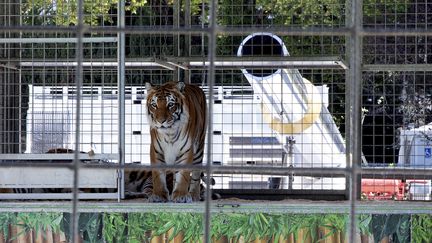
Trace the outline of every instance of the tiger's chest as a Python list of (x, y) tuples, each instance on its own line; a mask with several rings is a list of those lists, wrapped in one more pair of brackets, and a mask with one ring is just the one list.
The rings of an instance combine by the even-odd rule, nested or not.
[(159, 131), (159, 137), (158, 141), (160, 146), (160, 150), (159, 152), (163, 154), (166, 164), (175, 164), (180, 163), (185, 160), (188, 154), (191, 150), (192, 142), (189, 138), (187, 133), (186, 133), (180, 129), (175, 130), (173, 129), (168, 129), (164, 131)]

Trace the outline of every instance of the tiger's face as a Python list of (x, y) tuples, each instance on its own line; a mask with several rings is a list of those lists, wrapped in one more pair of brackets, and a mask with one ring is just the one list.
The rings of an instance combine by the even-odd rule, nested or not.
[(149, 83), (146, 83), (146, 87), (148, 91), (147, 100), (147, 110), (149, 117), (151, 126), (152, 126), (158, 129), (168, 129), (174, 126), (176, 122), (180, 121), (183, 110), (182, 94), (184, 86), (184, 83), (180, 82), (178, 83), (170, 82), (160, 86), (153, 86)]

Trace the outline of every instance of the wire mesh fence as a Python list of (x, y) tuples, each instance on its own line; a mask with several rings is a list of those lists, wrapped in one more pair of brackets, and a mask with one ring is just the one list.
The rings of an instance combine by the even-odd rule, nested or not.
[[(431, 5), (420, 1), (405, 2), (347, 1), (302, 2), (290, 1), (131, 1), (59, 1), (6, 1), (0, 5), (1, 84), (0, 89), (0, 186), (2, 199), (58, 199), (71, 198), (75, 212), (80, 199), (121, 199), (132, 196), (148, 196), (140, 183), (150, 183), (151, 170), (197, 169), (206, 173), (201, 182), (210, 196), (262, 199), (304, 198), (330, 200), (347, 200), (351, 206), (351, 238), (354, 234), (354, 215), (362, 200), (399, 200), (418, 205), (431, 200), (431, 90), (429, 14)], [(149, 93), (146, 83), (161, 85), (173, 80), (200, 86), (206, 95), (209, 119), (203, 166), (186, 168), (177, 164), (152, 168), (150, 151), (151, 134), (147, 100)], [(208, 199), (204, 211), (209, 219), (211, 203)]]

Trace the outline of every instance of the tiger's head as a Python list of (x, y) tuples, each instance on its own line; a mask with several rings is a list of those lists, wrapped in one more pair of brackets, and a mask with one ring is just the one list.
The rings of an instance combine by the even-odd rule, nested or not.
[(149, 117), (149, 122), (152, 127), (159, 129), (168, 129), (173, 127), (176, 123), (182, 119), (183, 107), (183, 95), (185, 84), (182, 82), (169, 82), (162, 85), (158, 86), (153, 85), (149, 83), (146, 83), (147, 95), (147, 113)]

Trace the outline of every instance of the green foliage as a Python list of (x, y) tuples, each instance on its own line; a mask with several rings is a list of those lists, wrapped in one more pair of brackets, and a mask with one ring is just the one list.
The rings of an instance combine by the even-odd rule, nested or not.
[(411, 232), (412, 236), (412, 242), (429, 242), (432, 238), (432, 230), (431, 232), (432, 226), (432, 215), (422, 214), (420, 215), (413, 215), (412, 218), (412, 228)]
[(8, 213), (0, 213), (0, 232), (2, 232), (3, 233), (5, 238), (8, 238), (9, 232), (9, 225), (12, 224), (16, 224), (16, 218), (15, 213), (11, 213), (7, 212)]
[(171, 230), (170, 239), (171, 240), (181, 232), (184, 236), (184, 242), (200, 242), (203, 234), (203, 219), (202, 214), (182, 213), (131, 213), (127, 215), (119, 213), (108, 213), (104, 215), (104, 227), (103, 231), (104, 239), (108, 242), (127, 242), (136, 243), (149, 241), (152, 237), (164, 234)]
[(182, 213), (161, 213), (154, 216), (160, 217), (164, 223), (164, 224), (155, 231), (154, 235), (160, 235), (172, 229), (172, 233), (168, 239), (171, 240), (181, 232), (183, 233), (185, 242), (199, 242), (203, 233), (203, 218), (202, 214)]
[(359, 215), (357, 219), (358, 228), (359, 228), (361, 234), (371, 235), (371, 225), (372, 215), (368, 214), (361, 214), (363, 215)]
[[(102, 234), (101, 230), (102, 224), (102, 213), (79, 213), (78, 224), (79, 233), (84, 240), (89, 243), (94, 243), (102, 241)], [(68, 239), (71, 239), (71, 234), (70, 230), (71, 230), (72, 217), (70, 213), (63, 213), (63, 220), (62, 229)]]
[[(29, 0), (23, 3), (22, 12), (26, 17), (24, 23), (36, 25), (77, 25), (78, 21), (78, 0), (62, 0), (58, 1), (46, 0)], [(90, 25), (98, 25), (100, 21), (113, 22), (112, 18), (108, 12), (118, 4), (118, 0), (84, 0), (84, 23)], [(145, 0), (130, 0), (126, 2), (126, 10), (134, 14), (136, 13), (138, 8), (143, 6), (148, 2)]]
[(386, 236), (395, 234), (398, 239), (398, 242), (409, 242), (409, 223), (410, 215), (373, 215), (371, 223), (372, 228), (372, 232), (374, 236), (374, 239), (380, 240)]
[(256, 4), (258, 8), (262, 8), (263, 13), (274, 20), (275, 24), (308, 26), (323, 25), (339, 25), (344, 23), (344, 12), (345, 6), (344, 1), (338, 0), (299, 1), (295, 0), (257, 0)]
[(16, 222), (25, 229), (26, 232), (32, 230), (34, 230), (37, 234), (41, 230), (46, 231), (50, 226), (54, 232), (60, 231), (60, 226), (63, 216), (61, 213), (55, 213), (40, 212), (36, 213), (17, 213), (16, 218)]
[[(162, 235), (171, 230), (170, 241), (181, 232), (184, 237), (184, 242), (202, 242), (203, 230), (203, 215), (195, 213), (90, 213), (82, 213), (79, 219), (79, 231), (85, 242), (129, 242), (134, 243), (149, 242), (152, 236)], [(316, 229), (321, 226), (331, 230), (323, 237), (326, 238), (340, 232), (345, 234), (347, 229), (348, 215), (344, 214), (279, 214), (257, 213), (219, 213), (213, 215), (211, 219), (211, 237), (217, 239), (225, 235), (238, 243), (241, 236), (245, 242), (257, 239), (273, 238), (274, 242), (286, 238), (293, 233), (297, 240), (305, 240), (297, 238), (299, 230), (305, 231), (304, 237), (311, 237), (313, 242), (319, 241)], [(424, 214), (420, 215), (403, 215), (374, 215), (367, 214), (357, 216), (357, 226), (362, 234), (373, 234), (375, 239), (379, 240), (386, 236), (392, 235), (396, 242), (428, 242), (432, 237), (431, 229), (432, 225), (432, 216)], [(9, 225), (18, 225), (24, 229), (22, 235), (31, 230), (35, 232), (44, 231), (51, 227), (55, 233), (62, 229), (70, 238), (69, 228), (70, 214), (39, 212), (35, 213), (0, 213), (0, 230), (7, 238), (9, 234)], [(101, 219), (103, 219), (103, 237), (100, 235), (102, 224)], [(65, 223), (63, 228), (60, 226)]]
[(18, 225), (24, 229), (19, 235), (24, 234), (32, 230), (37, 234), (41, 231), (44, 231), (50, 228), (55, 232), (59, 231), (61, 226), (61, 222), (63, 219), (63, 215), (60, 213), (49, 213), (45, 212), (27, 213), (14, 213), (0, 213), (0, 230), (4, 235), (5, 238), (8, 238), (9, 234), (9, 225)]
[[(406, 0), (397, 0), (393, 1), (381, 0), (368, 0), (363, 2), (363, 13), (364, 17), (368, 17), (381, 18), (385, 17), (388, 18), (387, 21), (394, 22), (394, 19), (391, 19), (393, 14), (395, 17), (397, 13), (401, 13), (406, 12), (407, 4), (410, 2)], [(387, 16), (384, 15), (385, 12)]]
[(126, 214), (118, 213), (107, 213), (103, 215), (103, 226), (104, 224), (103, 233), (104, 239), (108, 242), (127, 242), (126, 229), (127, 225)]
[[(334, 215), (327, 215), (333, 217), (328, 219), (327, 220), (327, 216), (323, 214), (306, 214), (302, 215), (294, 215), (296, 224), (294, 234), (295, 239), (297, 239), (303, 241), (308, 237), (310, 237), (314, 243), (318, 240), (318, 237), (316, 229), (319, 227), (324, 227), (333, 229), (336, 233), (336, 229), (335, 226), (327, 224), (333, 221), (336, 222), (338, 218)], [(307, 231), (304, 235), (305, 239), (298, 239), (299, 235), (298, 236), (298, 231), (301, 229)]]
[(223, 236), (234, 239), (235, 242), (240, 240), (240, 237), (243, 237), (245, 242), (257, 239), (273, 238), (274, 242), (278, 242), (281, 239), (287, 239), (290, 234), (294, 234), (295, 239), (302, 240), (305, 239), (298, 239), (299, 235), (299, 230), (304, 230), (306, 233), (304, 237), (310, 236), (313, 241), (318, 241), (318, 236), (316, 230), (319, 227), (325, 227), (331, 230), (325, 237), (329, 237), (337, 232), (346, 232), (347, 215), (337, 214), (330, 214), (326, 215), (322, 214), (277, 214), (255, 213), (246, 214), (240, 213), (230, 213), (228, 214), (217, 214), (212, 217), (211, 226), (211, 236), (217, 239)]
[(325, 238), (329, 237), (335, 234), (340, 233), (345, 234), (347, 230), (347, 223), (349, 218), (348, 215), (344, 214), (326, 214), (328, 215), (324, 215), (323, 219), (320, 223), (319, 227), (324, 227), (330, 230), (330, 232), (326, 235), (323, 237)]

